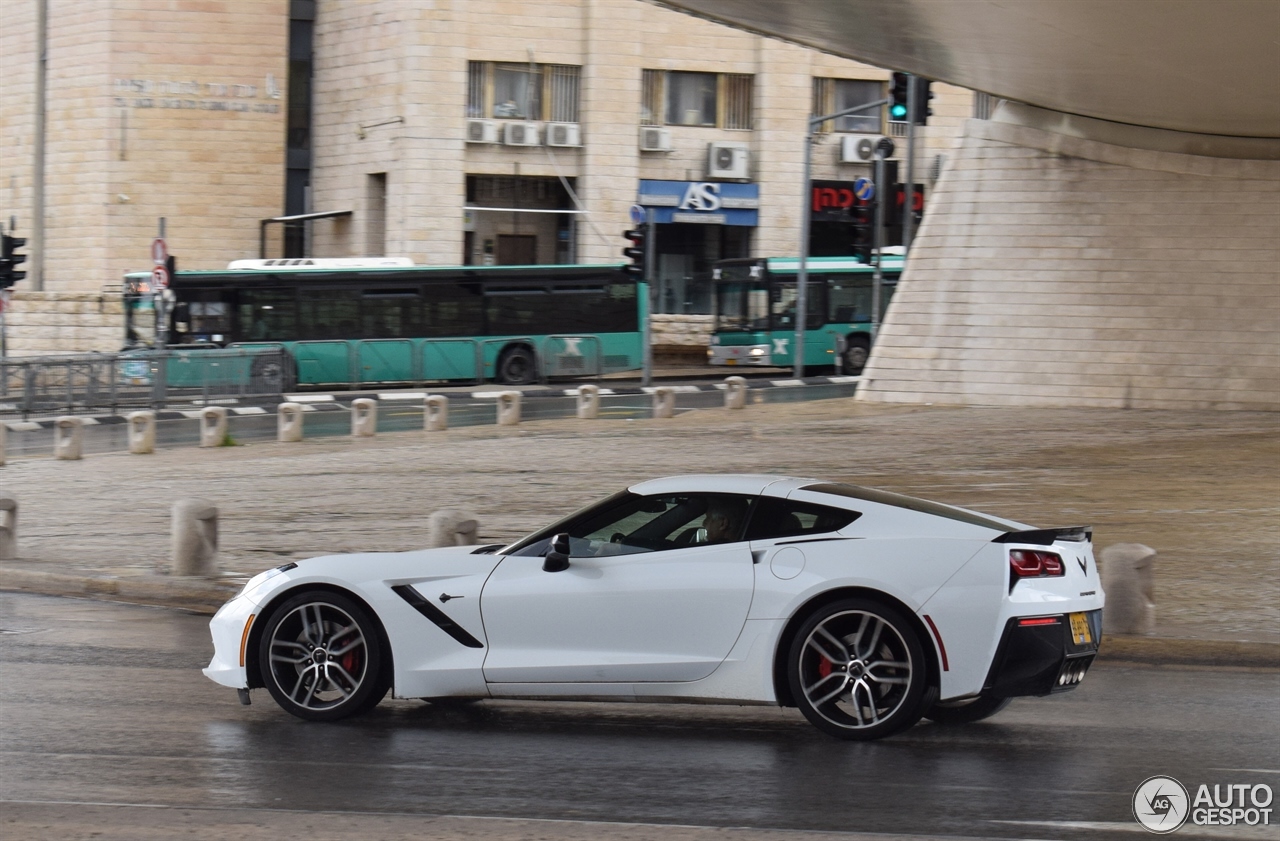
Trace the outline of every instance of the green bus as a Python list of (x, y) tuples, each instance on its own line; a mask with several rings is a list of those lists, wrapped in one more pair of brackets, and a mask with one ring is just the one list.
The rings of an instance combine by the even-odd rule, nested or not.
[[(798, 258), (750, 258), (719, 261), (713, 269), (715, 321), (707, 359), (713, 365), (752, 367), (794, 366), (795, 358), (796, 313)], [(844, 374), (861, 373), (870, 352), (874, 267), (846, 257), (810, 257), (806, 266), (808, 277), (803, 361), (806, 368), (834, 365), (838, 354)], [(902, 256), (885, 256), (882, 263), (881, 319), (904, 265)]]
[(222, 271), (179, 271), (162, 291), (151, 288), (151, 273), (131, 273), (124, 278), (126, 351), (165, 350), (168, 386), (194, 386), (214, 378), (224, 385), (247, 379), (277, 381), (284, 392), (299, 387), (386, 385), (447, 381), (530, 383), (552, 377), (596, 375), (640, 368), (646, 299), (642, 285), (625, 275), (619, 265), (582, 265), (422, 267), (397, 258), (373, 259), (238, 260)]

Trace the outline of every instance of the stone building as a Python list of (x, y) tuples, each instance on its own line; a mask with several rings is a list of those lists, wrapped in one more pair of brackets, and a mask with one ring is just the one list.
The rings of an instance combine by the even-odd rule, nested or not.
[[(637, 0), (436, 0), (295, 0), (270, 4), (235, 0), (8, 0), (0, 36), (0, 205), (30, 242), (29, 274), (10, 309), (10, 352), (113, 349), (77, 322), (93, 321), (92, 312), (31, 320), (65, 295), (111, 295), (123, 272), (150, 268), (149, 245), (163, 216), (167, 243), (181, 268), (219, 268), (231, 260), (259, 256), (406, 256), (420, 264), (618, 262), (632, 204), (649, 207), (657, 218), (658, 311), (692, 319), (708, 310), (709, 263), (723, 257), (795, 254), (803, 199), (802, 146), (807, 117), (884, 97), (889, 71), (713, 24)], [(813, 148), (813, 178), (848, 182), (871, 173), (864, 139), (894, 135), (902, 158), (905, 128), (879, 110), (825, 125)], [(929, 185), (975, 103), (970, 91), (935, 83), (930, 124), (917, 130), (916, 179)], [(37, 108), (41, 4), (47, 5), (44, 109)], [(283, 225), (263, 221), (309, 213), (335, 215)], [(32, 222), (43, 197), (43, 230)]]

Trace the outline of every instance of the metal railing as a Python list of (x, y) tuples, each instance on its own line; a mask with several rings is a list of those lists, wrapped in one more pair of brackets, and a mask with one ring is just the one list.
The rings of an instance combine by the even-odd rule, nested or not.
[(194, 346), (186, 349), (0, 359), (0, 417), (23, 417), (86, 414), (146, 408), (159, 408), (171, 402), (197, 401), (277, 395), (292, 387), (293, 363), (282, 349), (225, 349)]

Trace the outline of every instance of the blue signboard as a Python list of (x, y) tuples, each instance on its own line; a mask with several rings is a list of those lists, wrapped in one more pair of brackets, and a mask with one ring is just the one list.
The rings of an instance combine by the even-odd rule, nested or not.
[(754, 227), (758, 225), (759, 189), (757, 184), (722, 182), (699, 182), (652, 180), (640, 180), (638, 204), (653, 210), (653, 221), (660, 224), (673, 223), (712, 224)]

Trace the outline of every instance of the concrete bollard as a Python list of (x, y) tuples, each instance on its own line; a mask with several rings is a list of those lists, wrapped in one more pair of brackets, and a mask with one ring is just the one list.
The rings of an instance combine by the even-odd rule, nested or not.
[(443, 395), (428, 395), (424, 400), (424, 431), (445, 431), (448, 426), (448, 398)]
[(228, 413), (226, 407), (214, 406), (202, 409), (200, 413), (200, 430), (199, 447), (204, 448), (223, 446), (228, 434)]
[(377, 401), (370, 398), (359, 398), (352, 401), (351, 408), (351, 434), (356, 437), (373, 437), (377, 430)]
[(284, 402), (278, 405), (277, 428), (277, 441), (285, 443), (303, 441), (303, 409), (300, 404), (291, 402)]
[(432, 513), (428, 519), (428, 547), (433, 548), (475, 545), (477, 541), (478, 521), (473, 515), (456, 509), (444, 509)]
[(670, 418), (674, 416), (675, 400), (675, 391), (670, 387), (656, 387), (653, 392), (653, 418)]
[(1104, 634), (1153, 634), (1155, 629), (1154, 578), (1156, 551), (1147, 546), (1135, 542), (1110, 545), (1101, 551), (1101, 577), (1107, 605), (1103, 613)]
[(14, 497), (7, 495), (0, 495), (0, 560), (12, 560), (17, 558), (17, 537), (18, 503)]
[(78, 460), (82, 458), (83, 446), (83, 420), (77, 417), (67, 416), (57, 417), (54, 426), (54, 452), (55, 458), (65, 460)]
[(725, 408), (733, 410), (744, 409), (746, 397), (746, 379), (740, 376), (730, 376), (725, 379)]
[(133, 454), (149, 454), (154, 452), (156, 437), (156, 416), (154, 411), (145, 410), (131, 412), (126, 416), (128, 445), (129, 452)]
[(522, 393), (518, 391), (506, 391), (498, 394), (497, 405), (497, 424), (501, 426), (519, 425), (521, 419), (521, 407)]
[(177, 575), (210, 577), (217, 574), (218, 523), (218, 510), (216, 505), (208, 500), (196, 498), (179, 499), (172, 507), (172, 572)]
[(583, 385), (578, 389), (576, 414), (578, 419), (597, 419), (600, 405), (599, 388), (593, 385)]

